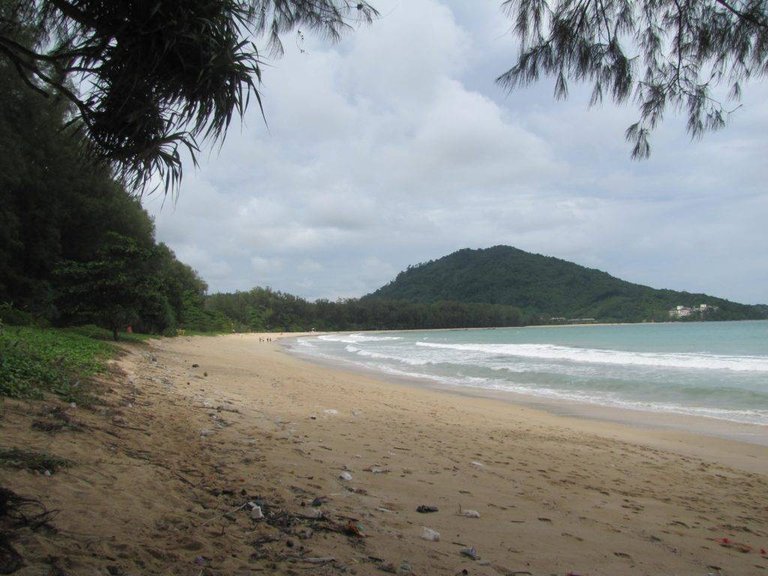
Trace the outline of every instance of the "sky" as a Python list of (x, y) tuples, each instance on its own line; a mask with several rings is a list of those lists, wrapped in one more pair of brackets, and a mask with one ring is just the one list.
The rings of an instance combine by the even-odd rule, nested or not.
[(633, 105), (589, 107), (589, 87), (572, 86), (567, 101), (553, 99), (554, 79), (544, 78), (533, 86), (507, 93), (494, 80), (514, 64), (518, 45), (498, 0), (372, 0), (382, 16), (371, 25), (357, 27), (336, 44), (305, 34), (284, 36), (285, 56), (265, 63), (261, 87), (266, 123), (253, 103), (240, 123), (233, 122), (224, 144), (212, 146), (200, 156), (197, 170), (187, 163), (177, 199), (155, 192), (142, 200), (156, 224), (156, 236), (199, 273), (213, 293), (268, 287), (312, 300), (360, 297), (387, 283), (408, 266), (439, 258), (462, 248), (483, 248), (502, 244), (600, 269), (620, 278), (653, 287), (706, 293), (744, 303), (768, 303), (768, 82), (749, 84), (726, 129), (691, 142), (683, 117), (670, 112), (652, 137), (652, 158), (634, 162), (623, 131), (638, 118)]

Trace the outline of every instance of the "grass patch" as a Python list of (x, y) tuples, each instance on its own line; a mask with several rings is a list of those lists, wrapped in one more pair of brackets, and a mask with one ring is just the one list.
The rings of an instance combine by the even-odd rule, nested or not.
[(115, 355), (115, 348), (109, 344), (68, 330), (44, 329), (29, 327), (4, 327), (0, 326), (0, 395), (16, 398), (41, 399), (46, 392), (54, 393), (66, 401), (87, 404), (92, 400), (89, 393), (90, 378), (106, 370), (106, 360)]
[[(67, 328), (63, 331), (70, 333), (77, 334), (95, 340), (114, 342), (112, 332), (109, 330), (93, 325), (85, 325), (81, 326)], [(142, 334), (121, 332), (119, 335), (119, 342), (143, 343), (153, 338), (157, 338), (157, 336)]]
[(72, 463), (65, 459), (42, 453), (14, 448), (0, 448), (0, 466), (8, 468), (21, 469), (25, 469), (42, 473), (48, 472), (53, 473), (62, 468), (70, 466)]

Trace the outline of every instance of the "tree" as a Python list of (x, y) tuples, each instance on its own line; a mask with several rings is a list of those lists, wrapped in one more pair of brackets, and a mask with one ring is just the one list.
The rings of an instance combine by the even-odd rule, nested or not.
[(649, 135), (662, 120), (667, 107), (687, 112), (687, 130), (695, 139), (707, 131), (722, 128), (740, 96), (743, 81), (764, 76), (768, 70), (768, 3), (764, 0), (505, 0), (503, 7), (514, 23), (513, 30), (520, 37), (521, 49), (516, 64), (496, 80), (500, 85), (510, 90), (537, 81), (543, 74), (556, 76), (555, 97), (564, 99), (568, 94), (568, 80), (585, 81), (592, 84), (591, 106), (598, 103), (607, 95), (619, 104), (633, 98), (638, 105), (640, 118), (626, 130), (626, 137), (633, 145), (632, 158), (644, 158), (650, 154)]
[(337, 39), (354, 18), (369, 22), (377, 12), (364, 1), (334, 0), (153, 0), (0, 0), (0, 63), (9, 63), (33, 91), (51, 98), (65, 100), (73, 106), (69, 125), (85, 134), (92, 155), (109, 163), (133, 189), (142, 189), (156, 174), (164, 179), (166, 192), (179, 182), (182, 174), (180, 147), (188, 149), (193, 157), (201, 139), (223, 139), (234, 114), (242, 114), (252, 96), (262, 105), (258, 88), (263, 62), (253, 39), (266, 36), (269, 54), (278, 56), (282, 51), (280, 36), (300, 27)]
[(63, 318), (67, 323), (92, 322), (111, 330), (114, 340), (118, 340), (118, 332), (140, 319), (141, 310), (162, 308), (164, 303), (158, 301), (158, 292), (155, 279), (150, 274), (147, 265), (151, 255), (150, 251), (139, 246), (133, 239), (114, 233), (108, 233), (95, 258), (88, 261), (62, 261), (56, 271), (58, 289), (57, 302)]

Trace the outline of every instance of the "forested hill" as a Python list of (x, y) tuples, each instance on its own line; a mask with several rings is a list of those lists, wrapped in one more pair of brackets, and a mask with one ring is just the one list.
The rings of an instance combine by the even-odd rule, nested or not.
[(588, 268), (560, 259), (530, 253), (508, 246), (497, 246), (487, 249), (463, 249), (439, 259), (408, 268), (387, 285), (366, 296), (363, 300), (382, 299), (426, 303), (445, 301), (514, 305), (529, 315), (538, 316), (543, 322), (554, 318), (573, 319), (593, 318), (600, 321), (657, 321), (670, 319), (669, 310), (678, 306), (692, 307), (704, 304), (715, 308), (703, 314), (693, 313), (688, 319), (754, 319), (767, 317), (765, 307), (744, 305), (707, 295), (656, 289), (624, 281), (598, 270)]

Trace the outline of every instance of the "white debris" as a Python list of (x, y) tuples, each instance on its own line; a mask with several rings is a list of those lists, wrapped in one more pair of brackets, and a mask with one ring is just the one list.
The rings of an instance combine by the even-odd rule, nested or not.
[(421, 538), (425, 540), (430, 541), (436, 542), (440, 540), (440, 533), (435, 530), (431, 529), (432, 528), (423, 527), (423, 532), (422, 530)]
[(351, 481), (353, 477), (350, 473), (346, 471), (342, 471), (340, 475), (339, 474), (339, 479), (343, 480), (344, 481)]
[(463, 510), (461, 513), (462, 516), (470, 518), (480, 518), (480, 514), (478, 511), (474, 510), (466, 509), (468, 510)]
[(261, 507), (253, 502), (249, 502), (249, 506), (251, 507), (251, 518), (254, 520), (260, 520), (264, 518), (263, 511)]

